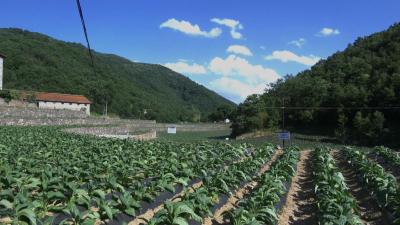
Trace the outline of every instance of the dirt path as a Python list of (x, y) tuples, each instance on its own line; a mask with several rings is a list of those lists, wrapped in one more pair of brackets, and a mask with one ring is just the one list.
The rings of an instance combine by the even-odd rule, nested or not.
[(315, 202), (314, 187), (312, 177), (312, 152), (309, 150), (305, 150), (300, 153), (300, 159), (297, 165), (297, 170), (296, 174), (293, 178), (291, 184), (286, 200), (286, 202), (279, 217), (278, 225), (289, 225), (287, 224), (295, 225), (308, 225), (308, 224), (312, 225), (317, 224), (316, 213), (317, 207)]
[[(208, 217), (203, 219), (203, 221), (202, 225), (210, 225), (214, 224), (213, 221), (214, 221), (219, 224), (224, 224), (223, 218), (222, 214), (234, 208), (236, 202), (241, 199), (252, 190), (257, 186), (258, 182), (254, 181), (252, 181), (235, 191), (236, 192), (232, 195), (231, 195), (226, 204), (225, 204), (215, 211), (215, 212), (212, 218)], [(271, 165), (274, 161), (278, 159), (279, 156), (283, 154), (283, 150), (277, 150), (274, 154), (272, 158), (267, 163), (263, 165), (261, 169), (258, 171), (257, 176), (259, 176), (268, 171)]]
[(348, 187), (351, 194), (356, 200), (358, 206), (359, 212), (358, 214), (364, 223), (368, 225), (383, 225), (390, 224), (382, 211), (379, 207), (376, 201), (370, 196), (368, 192), (363, 186), (363, 185), (357, 176), (356, 171), (348, 164), (343, 154), (336, 150), (332, 151), (332, 155), (335, 160), (337, 165), (342, 173), (345, 179), (346, 184)]

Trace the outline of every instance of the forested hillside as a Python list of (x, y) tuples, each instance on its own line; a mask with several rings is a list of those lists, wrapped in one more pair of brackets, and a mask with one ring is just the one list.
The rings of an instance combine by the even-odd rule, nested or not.
[(342, 52), (338, 52), (314, 65), (310, 70), (303, 71), (295, 76), (288, 76), (274, 84), (262, 95), (248, 97), (246, 101), (240, 105), (235, 113), (234, 124), (234, 135), (236, 135), (258, 129), (273, 128), (279, 128), (282, 118), (281, 109), (272, 109), (266, 107), (281, 106), (285, 100), (285, 106), (299, 108), (287, 108), (285, 116), (286, 124), (293, 129), (298, 128), (323, 130), (335, 135), (340, 140), (345, 142), (352, 138), (358, 143), (369, 144), (376, 144), (385, 141), (392, 141), (399, 142), (397, 136), (400, 126), (400, 108), (392, 108), (400, 105), (400, 24), (395, 24), (387, 30), (367, 37), (359, 38)]
[[(19, 29), (0, 29), (0, 52), (7, 56), (4, 67), (4, 88), (11, 89), (69, 93), (86, 95), (94, 103), (92, 109), (98, 113), (102, 112), (106, 101), (110, 112), (125, 118), (138, 117), (163, 121), (196, 121), (205, 119), (221, 105), (234, 106), (234, 104), (219, 95), (192, 81), (186, 77), (160, 65), (156, 65), (132, 62), (119, 56), (95, 52), (94, 56), (96, 68), (95, 74), (91, 67), (87, 49), (80, 44), (60, 41), (44, 35)], [(143, 114), (146, 108), (147, 114)]]

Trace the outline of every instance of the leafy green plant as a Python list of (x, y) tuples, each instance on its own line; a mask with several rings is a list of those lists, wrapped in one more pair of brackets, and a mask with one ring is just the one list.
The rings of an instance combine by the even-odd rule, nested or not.
[(124, 193), (120, 194), (117, 196), (114, 195), (114, 197), (118, 203), (117, 208), (121, 211), (127, 214), (127, 215), (134, 216), (137, 209), (140, 209), (140, 204), (132, 197), (131, 193), (127, 192), (122, 192)]
[[(52, 127), (0, 127), (0, 200), (4, 200), (0, 210), (0, 215), (25, 222), (32, 218), (39, 224), (49, 223), (53, 216), (62, 213), (67, 214), (66, 224), (73, 221), (77, 223), (90, 222), (94, 218), (98, 220), (113, 220), (118, 213), (124, 213), (133, 216), (140, 207), (140, 203), (144, 201), (152, 202), (161, 192), (167, 191), (174, 192), (178, 184), (185, 188), (190, 180), (205, 175), (214, 176), (228, 164), (242, 158), (247, 157), (245, 153), (250, 146), (245, 144), (213, 143), (204, 142), (200, 143), (138, 142), (99, 138), (65, 133), (60, 128)], [(242, 168), (235, 168), (235, 172), (230, 173), (226, 177), (232, 177), (233, 187), (238, 184), (239, 180), (233, 177), (240, 176), (244, 179), (247, 175), (236, 172)], [(246, 167), (253, 169), (252, 163), (248, 162)], [(195, 206), (196, 210), (205, 210), (205, 208)], [(9, 208), (8, 202), (12, 204), (13, 208)], [(204, 204), (211, 204), (208, 200)], [(226, 178), (226, 182), (232, 182)], [(195, 201), (201, 202), (199, 198)]]
[(348, 147), (344, 147), (343, 152), (347, 160), (356, 170), (360, 175), (366, 187), (369, 191), (372, 196), (376, 199), (380, 207), (386, 209), (391, 212), (394, 219), (393, 223), (400, 223), (400, 190), (395, 177), (391, 174), (387, 172), (378, 164), (368, 159), (365, 153), (360, 151), (354, 150)]
[(294, 168), (297, 163), (299, 155), (299, 149), (296, 147), (288, 148), (281, 157), (271, 165), (270, 169), (260, 177), (258, 179), (259, 184), (248, 197), (237, 202), (235, 209), (224, 213), (224, 214), (230, 221), (230, 223), (239, 225), (246, 224), (252, 224), (256, 225), (261, 224), (276, 224), (278, 217), (278, 213), (275, 207), (280, 200), (280, 199), (286, 191), (285, 189), (284, 182), (288, 182), (295, 172)]
[(380, 147), (375, 147), (374, 152), (378, 155), (382, 157), (388, 162), (392, 164), (394, 166), (400, 166), (400, 157), (398, 153), (391, 150), (383, 146), (378, 146)]
[[(223, 194), (231, 194), (233, 190), (239, 186), (241, 182), (251, 180), (260, 167), (275, 151), (273, 146), (267, 144), (254, 150), (253, 155), (244, 158), (244, 159), (234, 163), (220, 170), (209, 171), (209, 172), (202, 171), (203, 177), (203, 186), (197, 190), (187, 194), (179, 200), (179, 202), (168, 203), (174, 205), (184, 204), (190, 207), (197, 215), (203, 216), (210, 216), (211, 212), (210, 210), (211, 206), (219, 202), (219, 196)], [(164, 223), (164, 220), (159, 220), (160, 214), (168, 214), (168, 211), (161, 211), (156, 214), (155, 218), (151, 220), (151, 224), (155, 224), (160, 225)], [(187, 222), (191, 218), (186, 218)]]
[(192, 219), (196, 221), (202, 222), (202, 218), (196, 214), (190, 206), (184, 202), (173, 203), (169, 201), (168, 200), (165, 204), (163, 209), (158, 213), (157, 213), (156, 217), (151, 220), (148, 224), (151, 225), (161, 224), (168, 225), (187, 225), (189, 219)]
[(359, 225), (363, 224), (358, 216), (353, 213), (357, 211), (355, 199), (349, 193), (343, 176), (336, 166), (328, 148), (317, 148), (314, 150), (313, 165), (313, 179), (315, 187), (316, 203), (317, 203), (318, 211), (319, 224), (336, 224)]

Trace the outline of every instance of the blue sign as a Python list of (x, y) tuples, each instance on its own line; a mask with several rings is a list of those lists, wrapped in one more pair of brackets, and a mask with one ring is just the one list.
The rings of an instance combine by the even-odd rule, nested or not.
[(277, 135), (278, 133), (278, 138), (281, 140), (290, 140), (290, 132), (286, 132), (286, 131), (284, 132), (278, 132)]

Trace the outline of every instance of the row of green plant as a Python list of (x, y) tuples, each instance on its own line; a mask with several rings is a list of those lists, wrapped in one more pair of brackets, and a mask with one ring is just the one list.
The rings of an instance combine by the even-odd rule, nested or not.
[(348, 225), (363, 224), (357, 214), (357, 205), (355, 200), (349, 192), (343, 176), (336, 166), (334, 160), (330, 154), (330, 149), (324, 147), (314, 149), (313, 164), (313, 179), (315, 187), (314, 189), (316, 197), (316, 202), (318, 210), (317, 216), (319, 224), (323, 225), (334, 224), (344, 224)]
[(374, 152), (378, 155), (384, 158), (384, 160), (388, 162), (394, 166), (400, 166), (400, 157), (398, 153), (388, 148), (381, 146), (377, 147), (375, 147)]
[[(244, 144), (235, 146), (222, 143), (181, 144), (153, 142), (138, 142), (108, 139), (102, 139), (86, 136), (67, 134), (55, 128), (45, 127), (0, 127), (0, 218), (9, 218), (16, 224), (50, 224), (57, 214), (64, 213), (70, 217), (66, 220), (78, 224), (85, 223), (92, 223), (96, 220), (111, 220), (119, 213), (125, 213), (133, 217), (140, 208), (140, 203), (144, 201), (150, 202), (163, 191), (175, 192), (175, 185), (181, 184), (186, 186), (188, 181), (202, 176), (206, 171), (220, 171), (225, 163), (245, 157), (249, 147)], [(92, 210), (93, 206), (100, 210)]]
[(235, 209), (224, 213), (224, 216), (230, 219), (230, 224), (239, 225), (263, 225), (276, 224), (278, 219), (278, 214), (280, 210), (280, 206), (277, 205), (282, 199), (287, 191), (286, 185), (291, 179), (295, 172), (296, 165), (299, 157), (299, 149), (296, 147), (291, 147), (286, 149), (283, 155), (278, 160), (273, 163), (269, 170), (258, 178), (257, 177), (258, 185), (252, 192), (250, 195), (240, 200), (236, 204)]
[(367, 155), (363, 152), (362, 152), (346, 147), (343, 151), (348, 161), (353, 167), (361, 176), (364, 183), (366, 187), (369, 191), (372, 196), (376, 199), (380, 207), (390, 212), (394, 224), (400, 224), (400, 190), (395, 177), (391, 174), (387, 172), (378, 164), (368, 159)]
[(164, 208), (157, 213), (154, 218), (150, 220), (149, 224), (154, 225), (159, 225), (186, 224), (191, 220), (201, 222), (203, 218), (208, 216), (211, 217), (212, 215), (211, 207), (220, 202), (220, 198), (223, 194), (228, 196), (232, 195), (232, 191), (240, 187), (243, 183), (254, 179), (262, 165), (267, 162), (275, 151), (275, 148), (271, 145), (268, 144), (253, 151), (252, 156), (230, 166), (225, 170), (221, 172), (213, 171), (208, 171), (203, 174), (203, 184), (199, 189), (194, 189), (183, 196), (175, 202), (167, 201)]

